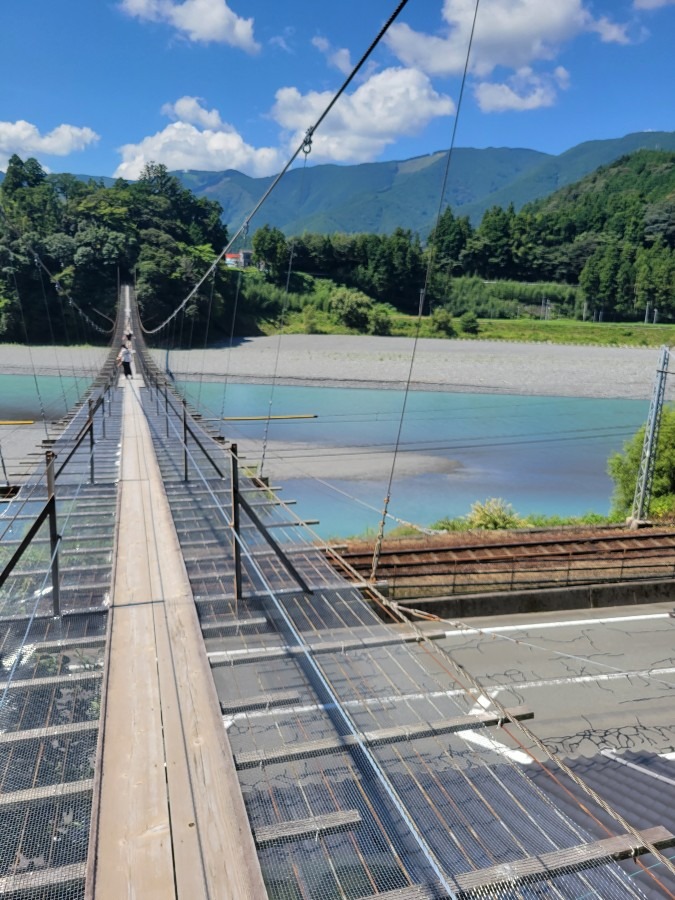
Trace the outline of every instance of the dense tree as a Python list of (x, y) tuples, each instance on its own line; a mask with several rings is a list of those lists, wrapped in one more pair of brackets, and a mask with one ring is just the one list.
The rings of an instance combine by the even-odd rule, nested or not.
[(281, 279), (287, 270), (289, 259), (289, 248), (284, 234), (278, 229), (266, 225), (254, 232), (252, 244), (255, 261), (264, 268), (272, 280), (277, 281)]
[[(96, 333), (82, 334), (82, 319), (75, 318), (77, 308), (100, 319), (94, 309), (113, 315), (119, 279), (138, 276), (137, 287), (145, 313), (157, 320), (161, 314), (172, 310), (187, 294), (228, 238), (218, 203), (196, 197), (161, 165), (150, 164), (136, 184), (119, 180), (110, 188), (97, 181), (86, 182), (69, 175), (47, 176), (35, 159), (23, 161), (16, 155), (11, 158), (1, 187), (4, 213), (0, 226), (0, 338), (33, 340), (56, 339), (63, 341), (96, 337)], [(202, 330), (210, 313), (222, 314), (231, 290), (228, 277), (219, 271), (215, 273), (207, 304), (198, 295), (189, 307), (193, 323)], [(44, 315), (53, 306), (55, 315)]]
[[(675, 409), (666, 406), (663, 410), (657, 444), (651, 495), (652, 500), (650, 509), (652, 513), (671, 514), (675, 513)], [(644, 444), (645, 426), (642, 426), (634, 436), (625, 444), (622, 452), (611, 455), (608, 464), (609, 472), (614, 482), (613, 510), (618, 515), (627, 515), (631, 512)]]
[(429, 239), (429, 245), (434, 255), (433, 261), (436, 269), (446, 275), (463, 275), (461, 260), (462, 255), (473, 232), (468, 217), (456, 218), (453, 214), (451, 207), (447, 207), (440, 217), (437, 226), (431, 233)]
[(487, 210), (479, 227), (468, 241), (465, 249), (462, 254), (462, 263), (468, 274), (480, 274), (483, 278), (493, 279), (514, 277), (514, 271), (512, 247), (512, 234), (515, 216), (512, 204), (506, 211), (496, 206)]

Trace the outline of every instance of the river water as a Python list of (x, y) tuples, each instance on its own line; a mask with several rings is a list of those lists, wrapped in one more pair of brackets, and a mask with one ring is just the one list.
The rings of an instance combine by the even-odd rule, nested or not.
[[(389, 512), (401, 520), (427, 525), (445, 517), (465, 516), (475, 501), (495, 497), (507, 500), (522, 517), (535, 513), (570, 516), (593, 512), (606, 514), (611, 506), (612, 483), (607, 473), (607, 461), (647, 418), (648, 401), (559, 398), (474, 393), (410, 392), (387, 390), (297, 387), (242, 384), (193, 383), (185, 386), (192, 399), (215, 416), (317, 415), (311, 419), (271, 420), (267, 435), (274, 448), (264, 471), (274, 479), (275, 454), (296, 463), (299, 471), (309, 443), (327, 460), (320, 478), (285, 476), (283, 497), (297, 500), (295, 511), (301, 517), (321, 520), (315, 530), (324, 537), (348, 536), (378, 528), (391, 470), (391, 452), (378, 457), (382, 471), (362, 479), (357, 469), (346, 478), (344, 452), (354, 455), (355, 447), (393, 451), (399, 429), (402, 406), (406, 404), (399, 442), (399, 459), (408, 454), (440, 456), (456, 464), (452, 471), (412, 474), (393, 478)], [(265, 422), (225, 422), (224, 432), (234, 440), (265, 438)], [(332, 459), (339, 476), (331, 476)]]
[[(534, 513), (567, 516), (609, 512), (613, 484), (607, 474), (607, 461), (647, 418), (648, 401), (559, 398), (511, 395), (412, 391), (407, 398), (398, 390), (353, 389), (188, 382), (185, 386), (190, 399), (212, 417), (313, 415), (317, 417), (263, 421), (227, 421), (223, 432), (236, 441), (263, 441), (266, 428), (269, 445), (265, 471), (276, 484), (275, 459), (284, 458), (283, 498), (296, 500), (295, 511), (302, 519), (320, 519), (315, 531), (323, 537), (347, 536), (377, 530), (387, 490), (404, 401), (406, 406), (398, 444), (398, 467), (407, 456), (405, 468), (415, 470), (399, 476), (394, 468), (389, 511), (395, 518), (426, 526), (444, 517), (464, 516), (475, 501), (495, 497), (507, 500), (522, 517)], [(0, 376), (0, 419), (37, 418), (57, 419), (73, 403), (83, 386), (74, 378), (18, 376)], [(303, 474), (303, 457), (318, 455), (326, 463), (314, 478)], [(358, 466), (357, 452), (381, 451), (365, 477)], [(425, 457), (448, 460), (445, 472), (424, 472)]]

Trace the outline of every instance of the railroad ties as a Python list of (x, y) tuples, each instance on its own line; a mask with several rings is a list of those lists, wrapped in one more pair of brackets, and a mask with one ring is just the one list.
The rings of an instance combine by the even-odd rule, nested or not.
[[(393, 598), (403, 600), (416, 597), (453, 596), (582, 587), (592, 585), (663, 581), (675, 580), (675, 529), (664, 526), (636, 532), (625, 527), (612, 527), (596, 529), (568, 529), (564, 535), (559, 531), (523, 530), (507, 538), (493, 533), (437, 535), (387, 547), (386, 542), (380, 553), (376, 575), (377, 582)], [(338, 558), (332, 552), (327, 555), (339, 571), (345, 572), (347, 568), (359, 578), (368, 578), (372, 565), (373, 547), (366, 545), (352, 544), (342, 550)]]

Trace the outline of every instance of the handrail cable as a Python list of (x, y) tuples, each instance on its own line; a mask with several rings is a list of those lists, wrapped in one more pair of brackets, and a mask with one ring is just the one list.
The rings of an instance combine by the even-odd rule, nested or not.
[(160, 331), (180, 312), (199, 289), (227, 253), (243, 231), (247, 230), (251, 221), (300, 154), (311, 142), (313, 136), (333, 107), (368, 59), (393, 23), (407, 4), (409, 0), (400, 0), (398, 5), (354, 68), (330, 101), (313, 126), (308, 128), (302, 141), (285, 165), (246, 218), (235, 234), (219, 254), (206, 272), (176, 309), (158, 326), (152, 330), (144, 327), (139, 314), (139, 320), (142, 331), (147, 335), (152, 335)]
[[(50, 557), (46, 572), (40, 587), (33, 594), (35, 601), (29, 615), (24, 633), (19, 643), (17, 652), (9, 673), (4, 681), (4, 689), (0, 695), (0, 710), (3, 708), (17, 667), (21, 657), (21, 653), (34, 622), (39, 604), (44, 594), (47, 580), (51, 578), (51, 568), (59, 550), (72, 513), (87, 476), (83, 474), (83, 478), (78, 484), (73, 498), (73, 502), (60, 523), (60, 532), (57, 536), (57, 540)], [(93, 447), (89, 452), (89, 460), (95, 451)]]
[[(424, 303), (430, 280), (434, 258), (433, 244), (427, 263), (424, 285), (420, 293), (418, 313), (411, 358), (400, 417), (397, 436), (378, 534), (374, 550), (370, 577), (371, 581), (375, 580), (384, 534), (385, 520), (390, 500), (399, 443), (403, 425), (419, 336)], [(444, 197), (452, 158), (456, 140), (458, 122), (468, 73), (468, 69), (479, 8), (480, 0), (475, 0), (474, 14), (469, 38), (453, 127), (450, 146), (448, 150), (436, 218), (436, 228), (438, 228), (444, 205)]]

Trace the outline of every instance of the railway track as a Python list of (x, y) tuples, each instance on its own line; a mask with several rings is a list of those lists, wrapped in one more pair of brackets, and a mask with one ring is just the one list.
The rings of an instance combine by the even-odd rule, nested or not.
[[(501, 589), (511, 588), (524, 579), (530, 587), (546, 584), (574, 583), (659, 577), (675, 577), (675, 528), (660, 528), (641, 531), (610, 529), (569, 533), (553, 532), (526, 533), (502, 538), (493, 535), (482, 537), (452, 534), (445, 539), (440, 537), (427, 544), (409, 541), (384, 546), (380, 554), (375, 575), (377, 581), (447, 584), (453, 592), (490, 587)], [(373, 546), (352, 544), (341, 550), (340, 557), (355, 574), (367, 579), (372, 572)]]

